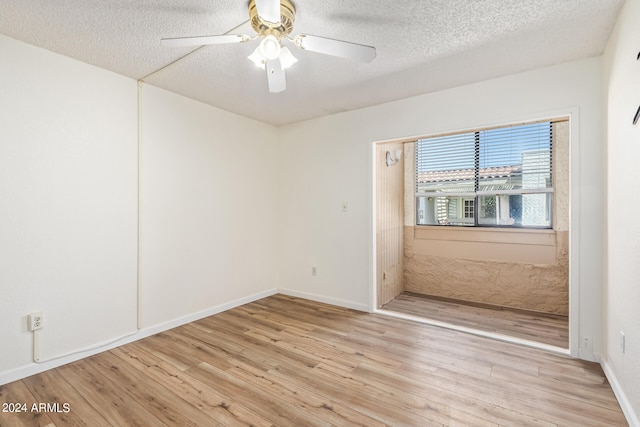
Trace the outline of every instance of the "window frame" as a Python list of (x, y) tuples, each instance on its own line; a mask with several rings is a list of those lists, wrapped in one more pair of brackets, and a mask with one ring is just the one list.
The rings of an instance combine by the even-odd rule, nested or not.
[[(466, 228), (503, 228), (508, 229), (547, 230), (555, 228), (553, 222), (556, 201), (554, 196), (555, 178), (554, 172), (555, 166), (554, 152), (555, 146), (554, 123), (570, 121), (568, 117), (554, 117), (544, 119), (522, 122), (434, 135), (421, 138), (415, 141), (415, 150), (416, 166), (414, 179), (415, 197), (415, 225), (423, 227), (435, 227), (444, 226)], [(548, 188), (529, 188), (490, 190), (480, 190), (480, 133), (484, 131), (513, 128), (520, 126), (532, 125), (542, 123), (549, 123), (549, 151)], [(475, 139), (473, 176), (474, 191), (450, 191), (436, 192), (418, 191), (418, 180), (419, 144), (421, 140), (451, 136), (459, 136), (472, 133)], [(548, 221), (548, 225), (525, 225), (517, 223), (499, 223), (499, 217), (496, 217), (496, 223), (480, 223), (480, 198), (488, 196), (494, 196), (497, 203), (499, 196), (524, 196), (533, 194), (544, 194), (547, 198), (545, 213), (545, 221)], [(460, 224), (452, 224), (447, 221), (440, 221), (436, 219), (431, 225), (418, 222), (428, 215), (420, 210), (419, 198), (435, 198), (437, 197), (456, 197), (461, 199), (462, 211)], [(474, 212), (471, 218), (466, 218), (465, 207), (465, 200), (473, 199)], [(472, 218), (473, 223), (465, 223)]]

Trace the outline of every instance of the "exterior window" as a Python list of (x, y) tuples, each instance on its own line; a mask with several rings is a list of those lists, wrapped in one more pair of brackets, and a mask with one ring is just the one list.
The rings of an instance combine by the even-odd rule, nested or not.
[(473, 199), (469, 199), (471, 200), (464, 200), (464, 218), (467, 219), (471, 218), (472, 220), (475, 216), (474, 207), (475, 204)]
[(553, 182), (552, 178), (553, 126), (551, 121), (539, 122), (422, 139), (416, 142), (416, 193), (417, 225), (438, 225), (551, 228)]

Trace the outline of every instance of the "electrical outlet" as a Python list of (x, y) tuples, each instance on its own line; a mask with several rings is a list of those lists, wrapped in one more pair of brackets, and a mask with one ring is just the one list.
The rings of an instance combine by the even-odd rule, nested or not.
[(44, 317), (43, 312), (35, 312), (28, 315), (28, 327), (29, 331), (33, 331), (38, 330), (42, 328), (44, 324)]
[(623, 331), (620, 331), (620, 344), (621, 350), (624, 355), (625, 351), (625, 348), (626, 344), (625, 339), (625, 335)]
[(317, 275), (317, 271), (316, 267), (312, 267), (311, 270), (311, 274), (312, 276), (316, 276)]

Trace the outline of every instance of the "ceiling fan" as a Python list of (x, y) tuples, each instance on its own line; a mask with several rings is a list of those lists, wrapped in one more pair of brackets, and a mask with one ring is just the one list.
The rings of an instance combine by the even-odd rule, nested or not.
[(266, 70), (269, 89), (272, 93), (283, 92), (286, 88), (285, 70), (294, 64), (297, 60), (287, 47), (282, 45), (284, 40), (288, 41), (300, 49), (363, 62), (371, 62), (376, 56), (375, 47), (340, 40), (305, 34), (299, 34), (294, 37), (289, 36), (292, 31), (295, 18), (295, 9), (290, 0), (250, 0), (248, 7), (251, 25), (257, 34), (253, 36), (230, 34), (188, 37), (162, 38), (162, 45), (172, 47), (182, 47), (238, 43), (242, 43), (258, 39), (263, 39), (249, 58), (254, 64)]

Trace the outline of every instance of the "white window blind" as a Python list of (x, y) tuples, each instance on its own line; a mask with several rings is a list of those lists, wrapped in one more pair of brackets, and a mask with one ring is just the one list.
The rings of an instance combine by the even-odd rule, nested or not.
[[(421, 139), (416, 142), (416, 175), (417, 223), (432, 225), (457, 225), (474, 226), (483, 225), (541, 227), (551, 227), (551, 207), (553, 187), (553, 125), (552, 121), (539, 122)], [(453, 205), (464, 206), (474, 206), (473, 216), (466, 207), (464, 215), (453, 216)]]
[(477, 191), (489, 191), (495, 193), (500, 190), (540, 190), (552, 188), (551, 176), (552, 172), (552, 127), (550, 121), (532, 124), (480, 131), (479, 136), (479, 181)]

